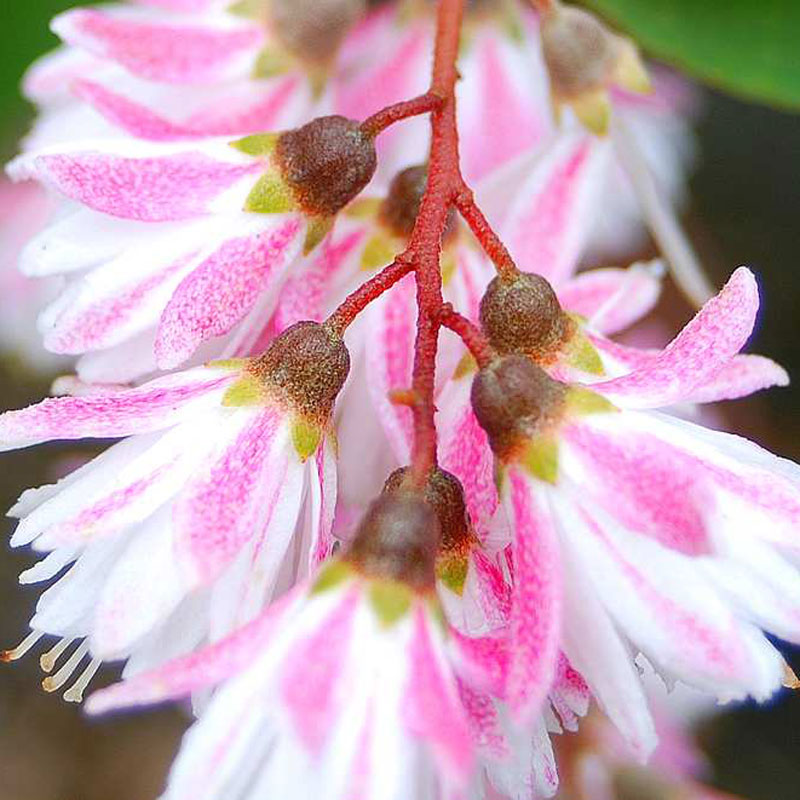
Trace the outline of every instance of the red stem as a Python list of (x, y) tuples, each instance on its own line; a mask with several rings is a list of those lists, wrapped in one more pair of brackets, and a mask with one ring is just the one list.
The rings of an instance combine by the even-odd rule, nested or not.
[(480, 369), (488, 366), (495, 356), (493, 349), (480, 329), (468, 319), (454, 310), (450, 303), (445, 303), (442, 307), (439, 314), (439, 320), (442, 326), (451, 330), (457, 334), (475, 359)]
[(361, 129), (370, 136), (374, 137), (390, 126), (407, 118), (424, 114), (434, 110), (442, 105), (443, 97), (432, 90), (412, 99), (396, 103), (381, 110), (369, 117), (361, 123)]
[(500, 277), (511, 277), (517, 273), (517, 268), (510, 253), (491, 226), (483, 213), (475, 202), (473, 193), (465, 184), (463, 189), (455, 199), (455, 204), (462, 217), (467, 223), (486, 254), (492, 260)]

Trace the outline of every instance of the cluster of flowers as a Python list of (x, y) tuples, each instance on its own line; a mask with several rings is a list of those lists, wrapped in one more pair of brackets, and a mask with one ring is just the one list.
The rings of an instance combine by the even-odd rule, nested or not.
[[(670, 210), (689, 151), (690, 93), (670, 75), (655, 73), (652, 93), (633, 46), (584, 13), (551, 1), (535, 12), (504, 1), (477, 4), (464, 18), (457, 98), (462, 172), (517, 265), (497, 272), (463, 221), (449, 215), (440, 244), (443, 296), (486, 341), (473, 358), (455, 336), (443, 336), (435, 374), (439, 462), (419, 476), (412, 378), (418, 329), (412, 268), (347, 324), (335, 312), (345, 298), (405, 249), (427, 200), (429, 135), (424, 121), (409, 118), (389, 127), (380, 113), (416, 96), (428, 112), (445, 99), (426, 92), (436, 24), (428, 2), (385, 4), (368, 11), (359, 0), (139, 0), (130, 4), (69, 11), (52, 24), (65, 46), (33, 67), (25, 88), (42, 112), (9, 174), (42, 182), (59, 200), (54, 220), (23, 247), (20, 266), (28, 276), (64, 276), (62, 292), (38, 319), (47, 350), (77, 358), (76, 375), (56, 382), (61, 396), (0, 416), (0, 450), (90, 437), (122, 440), (57, 484), (26, 491), (10, 513), (20, 520), (11, 542), (45, 554), (20, 580), (53, 583), (42, 594), (27, 638), (4, 658), (19, 658), (46, 635), (58, 640), (42, 658), (47, 688), (78, 702), (102, 661), (124, 660), (124, 681), (91, 697), (91, 712), (191, 696), (198, 719), (185, 738), (165, 799), (537, 797), (553, 795), (559, 784), (550, 733), (576, 730), (593, 698), (638, 757), (647, 758), (658, 739), (638, 670), (645, 659), (666, 682), (680, 681), (723, 700), (768, 697), (787, 679), (787, 666), (763, 632), (800, 641), (797, 520), (800, 515), (800, 468), (742, 439), (683, 420), (679, 407), (739, 397), (788, 379), (768, 358), (740, 353), (755, 325), (759, 296), (753, 274), (741, 267), (665, 349), (634, 349), (610, 338), (650, 312), (659, 297), (660, 263), (579, 272), (577, 267), (635, 247), (645, 219), (679, 270), (687, 262)], [(691, 269), (683, 277), (695, 297), (706, 290)], [(461, 2), (443, 1), (444, 14), (460, 12)]]

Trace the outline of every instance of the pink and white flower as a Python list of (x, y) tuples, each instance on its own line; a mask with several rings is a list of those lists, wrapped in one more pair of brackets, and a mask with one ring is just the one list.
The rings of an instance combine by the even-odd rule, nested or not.
[[(333, 444), (328, 419), (333, 401), (346, 375), (347, 355), (320, 327), (308, 323), (289, 330), (261, 359), (210, 365), (160, 378), (133, 389), (97, 391), (82, 396), (56, 398), (0, 416), (0, 449), (9, 450), (50, 440), (127, 437), (57, 484), (26, 492), (10, 513), (21, 520), (11, 545), (30, 545), (47, 556), (21, 576), (22, 583), (48, 581), (72, 565), (40, 598), (29, 638), (6, 658), (18, 657), (44, 634), (61, 637), (56, 654), (74, 640), (84, 640), (66, 666), (45, 684), (55, 690), (66, 681), (87, 652), (93, 660), (66, 696), (77, 701), (101, 660), (128, 658), (128, 670), (137, 670), (221, 636), (250, 620), (276, 591), (282, 591), (331, 554), (336, 485)], [(317, 369), (329, 371), (326, 396), (302, 393), (316, 400), (310, 406), (296, 395), (297, 385)], [(308, 342), (328, 348), (328, 356), (307, 373)], [(281, 347), (285, 360), (283, 376), (275, 375), (273, 361)]]

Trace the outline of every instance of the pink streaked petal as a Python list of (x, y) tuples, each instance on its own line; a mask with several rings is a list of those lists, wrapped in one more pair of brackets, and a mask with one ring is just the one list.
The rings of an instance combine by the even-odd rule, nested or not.
[(510, 622), (510, 639), (512, 654), (507, 687), (508, 703), (513, 714), (519, 719), (529, 719), (541, 709), (555, 674), (560, 645), (562, 580), (558, 542), (547, 498), (537, 494), (530, 480), (513, 468), (509, 474), (507, 509), (514, 531), (514, 588)]
[(490, 626), (499, 627), (507, 624), (510, 617), (512, 602), (512, 596), (511, 587), (507, 581), (503, 572), (498, 565), (479, 549), (474, 548), (471, 557), (474, 574), (474, 590), (477, 595), (477, 601), (486, 620)]
[(369, 312), (370, 334), (367, 343), (367, 362), (370, 375), (369, 388), (376, 410), (398, 461), (405, 464), (408, 460), (412, 438), (412, 413), (407, 406), (392, 403), (388, 395), (392, 390), (407, 389), (411, 385), (414, 343), (416, 334), (416, 314), (413, 276), (407, 276), (375, 303)]
[(67, 196), (95, 210), (117, 217), (148, 222), (188, 219), (209, 213), (213, 201), (239, 181), (262, 170), (263, 166), (256, 161), (241, 163), (220, 160), (198, 151), (180, 152), (163, 156), (128, 158), (98, 151), (87, 151), (64, 154), (22, 156), (8, 168), (14, 179), (33, 177), (51, 186)]
[(462, 132), (461, 149), (465, 174), (470, 181), (478, 180), (493, 169), (536, 145), (544, 136), (548, 123), (540, 112), (548, 106), (538, 104), (532, 95), (536, 86), (529, 73), (530, 65), (525, 58), (525, 49), (491, 26), (486, 26), (466, 50), (466, 56), (463, 68), (464, 80), (459, 85), (459, 121)]
[(279, 495), (265, 478), (272, 471), (279, 476), (285, 472), (288, 456), (277, 437), (285, 420), (283, 413), (269, 406), (253, 416), (232, 441), (227, 442), (215, 459), (200, 471), (176, 502), (173, 513), (176, 550), (191, 568), (198, 583), (205, 584), (214, 580), (256, 533), (259, 519), (269, 520)]
[(494, 473), (494, 458), (488, 443), (488, 438), (473, 413), (470, 401), (470, 381), (467, 377), (448, 382), (437, 404), (442, 410), (439, 428), (439, 455), (442, 467), (459, 478), (463, 486), (468, 511), (478, 533), (483, 538), (499, 504)]
[(455, 663), (459, 676), (467, 681), (472, 687), (500, 698), (504, 697), (511, 655), (508, 637), (502, 632), (496, 635), (478, 636), (468, 636), (452, 628), (450, 632), (455, 653)]
[(325, 742), (335, 725), (336, 717), (347, 700), (347, 691), (351, 688), (342, 683), (346, 673), (346, 662), (351, 649), (353, 621), (361, 598), (359, 590), (354, 588), (345, 593), (335, 608), (320, 622), (315, 632), (299, 641), (286, 655), (280, 678), (281, 699), (304, 746), (314, 754), (319, 754)]
[(585, 488), (587, 495), (626, 526), (670, 549), (688, 556), (710, 555), (713, 551), (713, 539), (707, 518), (716, 508), (715, 494), (686, 454), (666, 446), (654, 437), (621, 434), (605, 435), (588, 426), (572, 425), (565, 428), (564, 437), (593, 479)]
[(545, 150), (517, 193), (501, 229), (505, 241), (521, 270), (542, 275), (557, 288), (569, 278), (576, 269), (592, 225), (594, 207), (599, 202), (598, 193), (602, 184), (601, 177), (608, 154), (607, 148), (592, 137), (581, 134), (559, 137)]
[(21, 410), (7, 412), (0, 416), (0, 451), (24, 447), (49, 440), (117, 437), (157, 430), (171, 426), (196, 408), (211, 407), (218, 404), (227, 386), (236, 379), (236, 373), (200, 368), (157, 379), (137, 388), (125, 391), (77, 397), (50, 398)]
[(53, 20), (51, 27), (65, 42), (84, 48), (95, 55), (113, 60), (133, 73), (145, 79), (178, 84), (197, 84), (225, 78), (238, 68), (246, 71), (248, 63), (257, 53), (265, 38), (264, 32), (256, 25), (244, 24), (228, 28), (182, 24), (158, 24), (117, 16), (97, 10), (77, 9), (61, 14)]
[(607, 335), (619, 332), (649, 313), (657, 303), (661, 290), (661, 277), (663, 270), (659, 268), (659, 261), (648, 264), (634, 265), (627, 269), (598, 269), (582, 273), (558, 289), (559, 300), (565, 309), (587, 318), (591, 328)]
[(579, 717), (585, 716), (588, 711), (592, 696), (589, 688), (583, 677), (570, 663), (565, 654), (561, 653), (559, 659), (553, 685), (550, 694), (550, 699), (564, 726), (568, 730), (573, 731), (577, 730)]
[(296, 609), (303, 587), (297, 587), (272, 604), (255, 620), (219, 642), (187, 656), (173, 660), (161, 667), (94, 693), (86, 703), (87, 713), (98, 714), (114, 709), (153, 703), (185, 697), (195, 691), (212, 687), (228, 679), (250, 666), (267, 643), (279, 632), (286, 617)]
[(790, 381), (788, 373), (778, 364), (763, 356), (744, 354), (738, 354), (716, 376), (713, 380), (696, 389), (685, 401), (695, 403), (706, 403), (739, 398), (773, 386), (788, 386)]
[(442, 771), (455, 786), (464, 787), (469, 779), (473, 762), (473, 749), (466, 717), (458, 699), (455, 678), (444, 666), (442, 653), (433, 640), (432, 622), (423, 608), (414, 608), (413, 632), (409, 650), (410, 669), (403, 708), (404, 723), (408, 730), (428, 743)]
[(102, 69), (105, 65), (102, 60), (83, 51), (67, 47), (61, 47), (37, 60), (28, 70), (23, 78), (22, 89), (24, 96), (34, 102), (42, 104), (51, 103), (57, 98), (68, 97), (68, 90), (72, 81)]
[(757, 284), (753, 275), (747, 268), (739, 267), (718, 295), (708, 301), (693, 319), (650, 365), (625, 376), (594, 385), (594, 389), (615, 400), (621, 401), (626, 407), (649, 408), (670, 405), (684, 400), (713, 380), (746, 343), (753, 329), (759, 304)]
[(223, 8), (229, 5), (229, 0), (132, 0), (136, 5), (148, 6), (159, 8), (174, 12), (184, 13), (204, 11), (219, 8)]
[(490, 697), (477, 691), (462, 681), (458, 681), (460, 703), (466, 714), (475, 746), (483, 753), (494, 759), (502, 760), (508, 758), (510, 747), (502, 730), (496, 706)]
[(226, 241), (187, 276), (176, 289), (161, 318), (155, 345), (155, 352), (159, 367), (163, 369), (174, 367), (189, 357), (198, 346), (209, 339), (226, 334), (245, 317), (264, 292), (277, 293), (287, 268), (299, 253), (304, 222), (297, 214), (281, 217), (260, 233)]
[(102, 84), (88, 80), (80, 80), (73, 84), (72, 91), (79, 98), (87, 102), (113, 124), (135, 137), (149, 141), (164, 142), (216, 136), (232, 136), (263, 129), (272, 129), (282, 109), (290, 100), (301, 84), (300, 77), (292, 76), (281, 80), (269, 91), (262, 91), (260, 95), (245, 102), (237, 109), (227, 107), (223, 115), (218, 108), (208, 108), (195, 113), (181, 122), (174, 122), (147, 107), (111, 90)]
[(312, 535), (309, 553), (309, 568), (312, 572), (333, 555), (334, 544), (333, 529), (337, 492), (337, 476), (335, 448), (330, 436), (326, 436), (315, 454), (313, 468), (316, 479), (311, 481), (312, 503)]

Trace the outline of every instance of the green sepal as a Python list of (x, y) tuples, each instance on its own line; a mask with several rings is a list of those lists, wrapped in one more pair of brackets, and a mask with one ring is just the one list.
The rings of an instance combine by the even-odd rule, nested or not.
[(259, 19), (263, 17), (264, 9), (264, 0), (239, 0), (228, 7), (226, 12), (239, 16), (252, 19)]
[(601, 375), (605, 374), (603, 363), (598, 352), (581, 328), (579, 320), (570, 315), (576, 323), (575, 329), (571, 337), (566, 344), (563, 351), (563, 357), (567, 365), (583, 372), (595, 375)]
[(307, 255), (313, 251), (322, 241), (332, 228), (335, 220), (335, 216), (328, 216), (324, 217), (313, 217), (309, 218), (308, 226), (303, 248), (303, 255)]
[(474, 357), (471, 353), (467, 352), (460, 360), (453, 374), (453, 379), (458, 380), (464, 377), (471, 375), (477, 371), (478, 367), (477, 363)]
[(294, 61), (290, 54), (273, 46), (263, 48), (256, 58), (251, 75), (255, 79), (266, 79), (289, 73), (294, 67)]
[(407, 614), (411, 606), (413, 595), (412, 590), (406, 585), (397, 581), (376, 579), (371, 581), (368, 591), (368, 597), (373, 610), (381, 623), (385, 627), (391, 627)]
[(271, 169), (260, 177), (248, 196), (243, 210), (256, 213), (287, 213), (298, 209), (288, 186), (276, 170)]
[(437, 576), (442, 583), (457, 595), (461, 596), (463, 592), (468, 570), (469, 562), (467, 557), (463, 553), (441, 555), (437, 560), (436, 570)]
[(455, 254), (451, 248), (448, 248), (443, 251), (441, 258), (441, 273), (443, 286), (447, 286), (455, 274), (457, 268), (457, 264)]
[(291, 424), (291, 437), (294, 448), (301, 461), (304, 462), (316, 452), (322, 438), (322, 429), (317, 425), (299, 417), (293, 420)]
[(371, 271), (391, 263), (401, 248), (394, 238), (382, 232), (378, 232), (371, 237), (367, 242), (362, 252), (361, 265), (361, 270)]
[(210, 368), (215, 368), (235, 370), (240, 370), (246, 367), (250, 360), (247, 358), (230, 358), (228, 359), (220, 359), (207, 362), (206, 366)]
[(259, 379), (253, 375), (245, 373), (242, 377), (229, 387), (222, 399), (222, 405), (229, 407), (242, 407), (263, 404), (265, 399), (264, 387)]
[(559, 450), (558, 441), (554, 435), (539, 435), (527, 442), (519, 460), (520, 464), (528, 473), (544, 482), (556, 484), (558, 476)]
[(570, 416), (583, 416), (601, 413), (609, 413), (618, 411), (617, 407), (608, 400), (597, 393), (583, 387), (574, 386), (570, 386), (566, 394), (566, 413)]
[(231, 146), (241, 152), (254, 157), (266, 157), (271, 155), (275, 148), (281, 133), (275, 132), (253, 134), (231, 142)]
[(323, 567), (316, 579), (311, 589), (311, 594), (318, 594), (332, 589), (338, 586), (353, 575), (354, 570), (348, 563), (336, 558)]
[(355, 219), (370, 219), (376, 217), (383, 201), (379, 198), (375, 197), (358, 197), (346, 206), (343, 212), (347, 217)]

